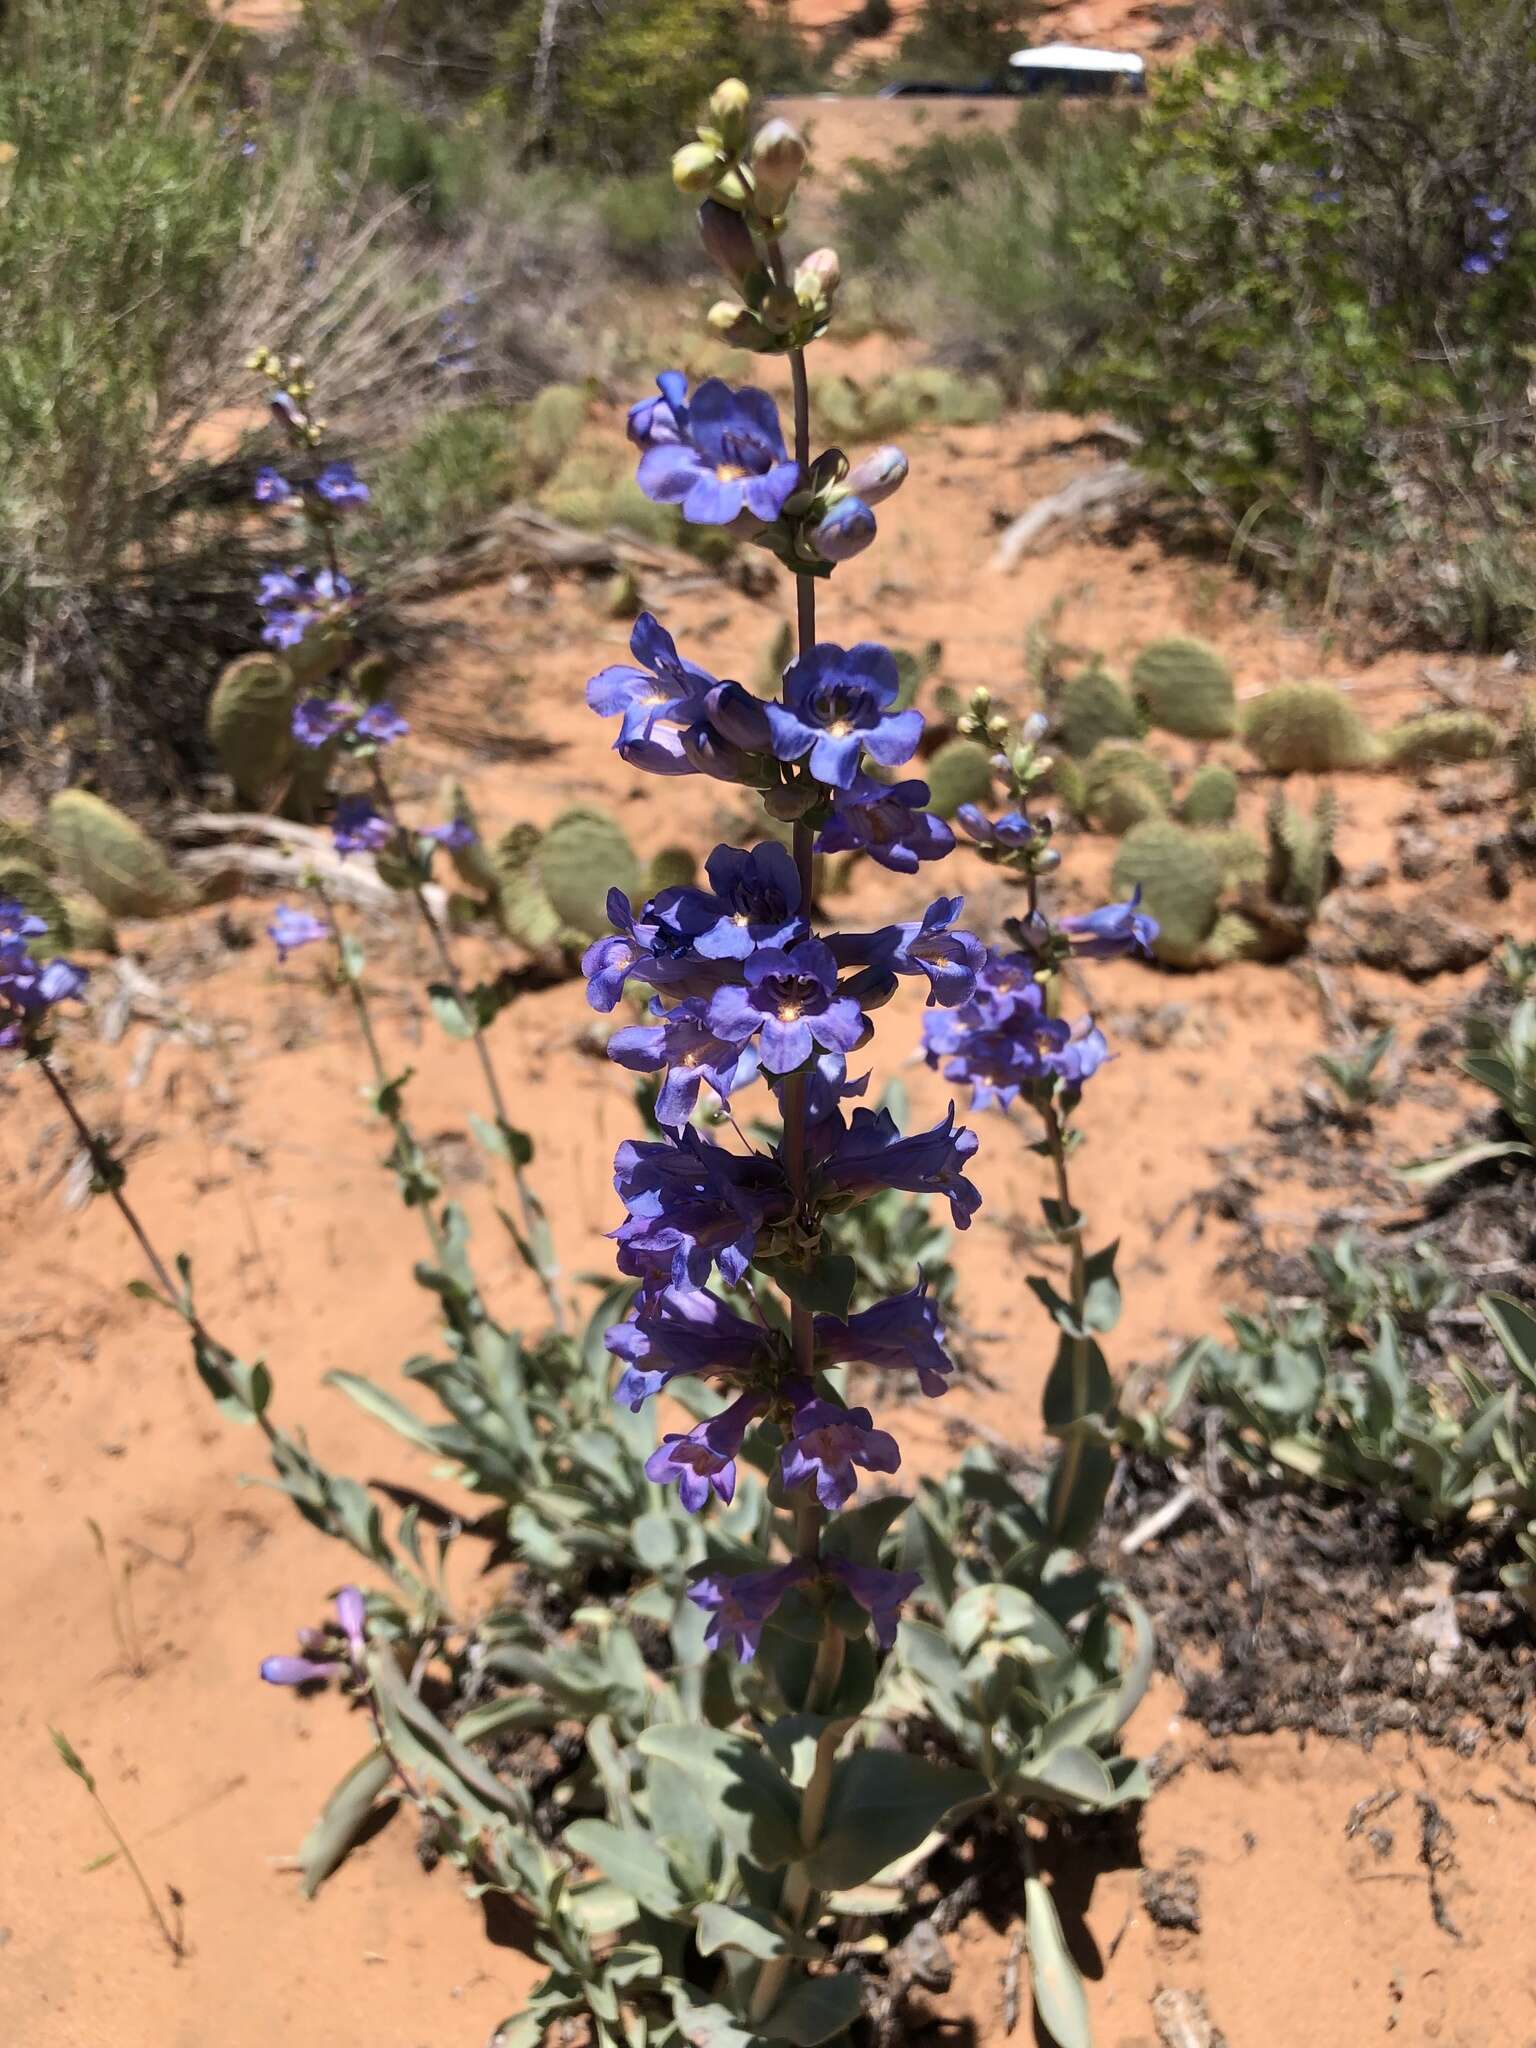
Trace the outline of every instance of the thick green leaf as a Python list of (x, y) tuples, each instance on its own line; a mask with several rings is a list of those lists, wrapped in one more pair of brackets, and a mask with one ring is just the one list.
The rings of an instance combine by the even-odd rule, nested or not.
[(652, 1838), (638, 1831), (618, 1828), (603, 1820), (583, 1819), (572, 1823), (562, 1838), (572, 1851), (595, 1864), (606, 1876), (650, 1910), (667, 1918), (681, 1911), (686, 1902), (675, 1881), (666, 1855)]
[(1513, 1297), (1502, 1293), (1490, 1293), (1479, 1297), (1479, 1307), (1498, 1338), (1512, 1366), (1529, 1386), (1536, 1387), (1536, 1315)]
[(764, 1869), (778, 1868), (797, 1858), (800, 1850), (800, 1799), (763, 1747), (741, 1736), (713, 1729), (661, 1725), (644, 1730), (637, 1743), (642, 1754), (678, 1765), (692, 1775), (700, 1799), (730, 1846)]
[(448, 1036), (461, 1041), (474, 1038), (476, 1029), (475, 1020), (450, 987), (444, 984), (431, 984), (428, 988), (429, 1005), (437, 1022)]
[(1536, 1147), (1517, 1141), (1478, 1141), (1437, 1159), (1426, 1159), (1395, 1169), (1397, 1176), (1420, 1188), (1433, 1189), (1468, 1167), (1498, 1158), (1519, 1156), (1536, 1159)]
[(304, 1895), (312, 1899), (325, 1879), (337, 1868), (357, 1840), (375, 1808), (379, 1797), (393, 1781), (393, 1767), (387, 1752), (376, 1746), (351, 1768), (335, 1788), (303, 1840), (298, 1852)]
[(1040, 1878), (1031, 1876), (1025, 1880), (1026, 1926), (1033, 1992), (1038, 2018), (1057, 2048), (1093, 2048), (1086, 1996), (1080, 1975), (1067, 1947), (1051, 1894)]
[(852, 2025), (862, 2008), (862, 1979), (857, 1970), (847, 1970), (831, 1976), (803, 1977), (794, 1982), (761, 2026), (761, 2031), (768, 2039), (789, 2041), (793, 2048), (813, 2048)]
[(1011, 1781), (1012, 1787), (1024, 1799), (1093, 1811), (1111, 1802), (1115, 1788), (1102, 1761), (1086, 1747), (1067, 1743), (1050, 1749)]
[(394, 1723), (394, 1740), (402, 1729), (410, 1734), (411, 1746), (430, 1772), (457, 1778), (462, 1789), (487, 1810), (526, 1825), (531, 1813), (527, 1791), (500, 1779), (441, 1723), (428, 1706), (408, 1685), (389, 1649), (369, 1652), (368, 1667), (376, 1698), (388, 1722)]
[(710, 1902), (699, 1907), (695, 1921), (697, 1945), (701, 1954), (709, 1957), (724, 1949), (738, 1950), (762, 1962), (786, 1955), (801, 1960), (817, 1960), (826, 1953), (816, 1941), (787, 1927), (776, 1915), (758, 1908), (733, 1906)]
[(796, 1304), (814, 1311), (846, 1319), (858, 1271), (852, 1258), (839, 1254), (828, 1254), (808, 1268), (798, 1266), (781, 1257), (761, 1259), (756, 1263)]
[(841, 1761), (834, 1772), (821, 1836), (805, 1860), (812, 1884), (819, 1890), (844, 1890), (868, 1881), (924, 1839), (950, 1811), (986, 1796), (989, 1785), (982, 1775), (887, 1751), (862, 1749)]

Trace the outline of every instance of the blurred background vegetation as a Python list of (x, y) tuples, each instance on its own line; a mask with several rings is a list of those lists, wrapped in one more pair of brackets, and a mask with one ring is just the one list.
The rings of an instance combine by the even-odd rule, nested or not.
[[(652, 288), (686, 286), (713, 297), (684, 207), (655, 168), (728, 70), (766, 91), (872, 88), (890, 77), (993, 79), (1033, 13), (1000, 0), (924, 0), (897, 38), (880, 0), (812, 39), (772, 0), (308, 0), (281, 37), (241, 35), (189, 0), (9, 0), (0, 15), (0, 766), (48, 786), (93, 777), (131, 796), (185, 786), (203, 770), (202, 707), (217, 666), (255, 641), (250, 476), (272, 453), (242, 363), (257, 341), (321, 360), (336, 447), (389, 477), (366, 541), (380, 589), (391, 563), (437, 550), (514, 498), (585, 524), (648, 519), (657, 538), (681, 539), (674, 520), (638, 503), (600, 435), (583, 438), (586, 396), (628, 397), (653, 369)], [(831, 428), (900, 433), (903, 417), (984, 418), (996, 395), (1118, 420), (1176, 516), (1270, 584), (1399, 636), (1468, 649), (1525, 646), (1536, 622), (1536, 416), (1531, 397), (1536, 304), (1536, 0), (1229, 1), (1196, 55), (1158, 67), (1145, 102), (1022, 103), (1010, 127), (935, 138), (814, 195), (853, 279), (848, 314), (907, 336), (913, 361), (986, 381), (987, 404), (936, 403), (931, 376), (896, 381)], [(706, 340), (688, 368), (751, 373)]]

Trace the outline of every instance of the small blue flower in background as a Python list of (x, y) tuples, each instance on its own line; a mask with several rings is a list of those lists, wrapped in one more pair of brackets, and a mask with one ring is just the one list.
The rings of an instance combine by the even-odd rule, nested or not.
[(354, 736), (378, 746), (389, 745), (407, 736), (410, 730), (409, 725), (390, 704), (381, 702), (368, 708), (358, 719), (354, 729)]
[(745, 960), (743, 984), (720, 987), (709, 1001), (708, 1024), (719, 1038), (742, 1046), (755, 1037), (762, 1066), (770, 1075), (786, 1074), (807, 1063), (815, 1049), (846, 1054), (862, 1041), (868, 1024), (856, 1000), (838, 993), (837, 961), (831, 951), (821, 940), (805, 939), (788, 948), (763, 947)]
[(298, 645), (326, 611), (351, 596), (353, 588), (347, 578), (326, 568), (314, 574), (302, 569), (294, 571), (268, 570), (260, 577), (256, 595), (257, 606), (267, 615), (262, 635), (265, 643), (282, 649)]
[(306, 1654), (295, 1656), (276, 1655), (263, 1660), (258, 1670), (262, 1680), (272, 1685), (293, 1686), (327, 1682), (334, 1678), (362, 1675), (367, 1649), (365, 1600), (359, 1588), (352, 1586), (342, 1587), (336, 1598), (337, 1621), (334, 1628), (346, 1644), (346, 1654), (327, 1658), (308, 1653), (326, 1648), (326, 1638), (317, 1631), (301, 1631), (300, 1640)]
[(433, 842), (447, 851), (463, 851), (476, 842), (475, 829), (465, 819), (455, 819), (442, 824), (419, 829), (419, 836)]
[(339, 799), (332, 823), (333, 840), (337, 853), (344, 857), (353, 853), (375, 853), (384, 849), (394, 836), (394, 827), (376, 809), (369, 799), (360, 795), (349, 795)]
[(824, 854), (859, 851), (890, 871), (914, 874), (921, 863), (946, 857), (956, 843), (949, 825), (925, 808), (931, 795), (927, 783), (914, 779), (888, 785), (876, 781), (860, 772), (838, 797), (832, 814), (818, 836), (817, 850)]
[(834, 1511), (844, 1507), (857, 1488), (856, 1469), (890, 1474), (900, 1467), (900, 1452), (894, 1436), (873, 1427), (870, 1411), (864, 1408), (845, 1409), (815, 1395), (809, 1381), (791, 1381), (785, 1389), (795, 1403), (790, 1436), (781, 1453), (781, 1480), (787, 1489), (809, 1484), (822, 1507)]
[(369, 487), (359, 479), (352, 464), (345, 462), (337, 462), (326, 465), (316, 480), (314, 488), (319, 497), (329, 505), (339, 507), (366, 504), (370, 498)]
[(823, 642), (790, 664), (784, 674), (784, 702), (763, 705), (774, 754), (781, 762), (808, 760), (810, 772), (818, 781), (845, 792), (854, 782), (864, 753), (884, 767), (895, 767), (911, 759), (922, 737), (924, 719), (916, 710), (892, 711), (901, 683), (894, 655), (878, 643), (863, 643), (847, 649)]
[(261, 504), (286, 503), (298, 496), (293, 487), (275, 468), (268, 466), (258, 471), (253, 486), (254, 501)]
[(750, 1391), (685, 1434), (667, 1433), (645, 1463), (646, 1476), (656, 1484), (678, 1483), (680, 1502), (687, 1513), (698, 1513), (713, 1495), (728, 1506), (734, 1496), (737, 1458), (747, 1428), (766, 1405), (766, 1395)]
[(685, 519), (694, 524), (730, 525), (744, 515), (764, 525), (775, 521), (800, 482), (798, 465), (788, 457), (776, 406), (769, 394), (749, 386), (735, 392), (717, 378), (700, 384), (691, 403), (682, 402), (678, 372), (658, 377), (663, 397), (630, 410), (630, 433), (643, 449), (636, 476), (642, 492), (654, 502), (680, 505)]
[(1495, 262), (1487, 255), (1480, 252), (1474, 252), (1463, 259), (1461, 266), (1463, 272), (1478, 276), (1487, 276), (1492, 270)]
[(340, 733), (354, 715), (354, 707), (344, 701), (310, 697), (301, 700), (294, 708), (291, 721), (292, 736), (299, 744), (311, 749), (321, 748)]
[[(1046, 995), (1029, 954), (991, 955), (977, 979), (976, 994), (958, 1009), (928, 1012), (923, 1020), (923, 1046), (930, 1065), (941, 1068), (948, 1080), (970, 1087), (975, 1108), (1010, 1107), (1020, 1094), (1060, 1083), (1074, 1093), (1110, 1056), (1101, 1032), (1086, 1018), (1073, 1025), (1049, 1014)], [(1117, 948), (1130, 952), (1139, 946), (1134, 905), (1110, 906)], [(1109, 943), (1100, 933), (1092, 932), (1088, 944)]]
[(279, 963), (284, 963), (292, 952), (306, 945), (330, 939), (330, 926), (304, 909), (291, 909), (280, 903), (275, 909), (266, 929), (276, 948)]

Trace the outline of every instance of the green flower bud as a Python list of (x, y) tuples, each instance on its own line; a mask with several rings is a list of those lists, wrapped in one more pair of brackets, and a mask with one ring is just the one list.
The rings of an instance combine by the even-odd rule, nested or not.
[(770, 215), (781, 213), (794, 191), (807, 161), (807, 149), (803, 138), (791, 124), (777, 117), (759, 130), (752, 143), (751, 166), (755, 181), (758, 211)]
[(751, 230), (740, 213), (711, 198), (703, 202), (698, 211), (698, 223), (701, 241), (706, 252), (723, 272), (738, 283), (742, 283), (759, 265), (758, 253)]
[(750, 92), (745, 83), (738, 78), (728, 78), (715, 88), (709, 103), (711, 121), (718, 130), (728, 151), (733, 154), (739, 152), (746, 139)]
[(709, 310), (707, 321), (708, 326), (724, 340), (734, 345), (754, 349), (761, 349), (771, 343), (773, 338), (762, 322), (746, 308), (731, 300), (719, 300)]
[(673, 180), (678, 189), (686, 193), (708, 192), (715, 183), (720, 167), (720, 160), (716, 151), (704, 143), (693, 143), (682, 146), (675, 152), (672, 161)]

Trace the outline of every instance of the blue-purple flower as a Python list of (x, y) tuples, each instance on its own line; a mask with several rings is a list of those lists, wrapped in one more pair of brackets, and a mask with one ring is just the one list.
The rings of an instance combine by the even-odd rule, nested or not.
[(1089, 913), (1061, 918), (1058, 927), (1068, 938), (1074, 954), (1086, 959), (1105, 960), (1135, 955), (1149, 959), (1160, 928), (1155, 919), (1139, 910), (1142, 889), (1137, 885), (1130, 900), (1103, 906)]
[(860, 851), (888, 870), (906, 874), (915, 873), (922, 862), (944, 858), (956, 844), (949, 824), (925, 808), (931, 798), (928, 784), (913, 778), (889, 786), (861, 773), (836, 798), (834, 810), (818, 836), (817, 850), (824, 854)]
[(318, 496), (328, 505), (339, 508), (364, 504), (370, 500), (369, 487), (359, 479), (353, 466), (345, 462), (335, 462), (326, 466), (316, 480), (314, 488)]
[(917, 710), (892, 711), (901, 684), (894, 655), (876, 643), (861, 643), (848, 649), (821, 642), (788, 666), (784, 675), (784, 702), (764, 705), (774, 756), (785, 763), (806, 759), (814, 779), (842, 791), (852, 787), (864, 753), (882, 766), (894, 767), (912, 758), (922, 736), (924, 720)]
[(354, 737), (377, 746), (390, 745), (407, 736), (411, 728), (390, 703), (381, 702), (370, 706), (361, 714), (353, 730)]
[(838, 994), (837, 963), (831, 951), (821, 940), (805, 939), (788, 948), (763, 947), (744, 961), (742, 984), (721, 986), (709, 1000), (708, 1027), (722, 1040), (742, 1046), (755, 1039), (761, 1064), (769, 1074), (784, 1075), (807, 1063), (815, 1049), (846, 1054), (862, 1041), (868, 1024), (855, 999)]
[(827, 1196), (841, 1197), (843, 1207), (891, 1187), (910, 1193), (946, 1195), (956, 1227), (965, 1228), (981, 1203), (980, 1193), (963, 1171), (979, 1144), (973, 1131), (956, 1125), (952, 1103), (944, 1120), (930, 1130), (903, 1136), (888, 1109), (856, 1109), (848, 1122), (837, 1112), (818, 1123), (810, 1133), (810, 1154), (820, 1186)]
[(843, 1556), (832, 1555), (822, 1559), (822, 1571), (838, 1581), (870, 1616), (878, 1645), (887, 1650), (894, 1644), (901, 1605), (921, 1584), (922, 1574), (917, 1571), (895, 1571), (872, 1565), (860, 1565)]
[(325, 922), (303, 909), (292, 909), (280, 903), (274, 910), (266, 929), (275, 946), (279, 963), (285, 962), (291, 953), (304, 946), (326, 940), (331, 936), (330, 928)]
[(621, 716), (620, 732), (614, 746), (621, 751), (638, 740), (650, 740), (655, 724), (691, 725), (704, 715), (708, 694), (719, 686), (716, 678), (678, 654), (674, 638), (646, 611), (636, 621), (629, 641), (634, 663), (610, 665), (587, 683), (586, 702), (601, 717)]
[(332, 822), (333, 841), (337, 852), (343, 857), (355, 853), (376, 853), (388, 846), (394, 835), (394, 828), (366, 796), (349, 794), (338, 801)]
[(432, 842), (448, 851), (463, 851), (476, 842), (476, 831), (467, 819), (458, 818), (439, 824), (418, 829), (418, 836)]
[(921, 974), (929, 981), (928, 1005), (958, 1006), (970, 999), (988, 951), (981, 939), (954, 927), (964, 907), (963, 897), (937, 898), (918, 921), (887, 926), (868, 934), (836, 934), (828, 941), (841, 968), (857, 967), (894, 976)]
[(782, 1340), (725, 1307), (716, 1297), (700, 1290), (669, 1287), (654, 1296), (643, 1295), (632, 1316), (604, 1332), (605, 1347), (626, 1366), (614, 1390), (614, 1402), (638, 1412), (644, 1402), (675, 1378), (711, 1373), (746, 1382), (770, 1372), (783, 1354)]
[[(258, 1675), (270, 1685), (299, 1686), (362, 1673), (367, 1647), (365, 1602), (361, 1591), (355, 1586), (342, 1587), (336, 1598), (337, 1621), (327, 1633), (305, 1630), (300, 1632), (301, 1656), (276, 1655), (262, 1660)], [(320, 1655), (339, 1634), (346, 1652), (328, 1656)]]
[(827, 562), (837, 563), (852, 559), (870, 546), (876, 536), (877, 524), (874, 513), (868, 504), (856, 495), (840, 497), (811, 530), (809, 537), (818, 554)]
[(781, 948), (806, 935), (800, 879), (793, 857), (783, 846), (772, 840), (748, 850), (718, 845), (705, 861), (709, 892), (687, 886), (664, 892), (656, 907), (689, 935), (693, 951), (705, 959), (745, 961), (759, 948)]
[(807, 1560), (796, 1558), (779, 1567), (733, 1574), (709, 1566), (695, 1573), (688, 1590), (688, 1598), (710, 1615), (704, 1641), (712, 1649), (731, 1649), (744, 1664), (755, 1658), (764, 1628), (788, 1592), (812, 1575), (813, 1568)]
[(735, 392), (719, 379), (707, 379), (686, 403), (677, 373), (663, 373), (661, 401), (648, 401), (630, 412), (630, 433), (644, 447), (636, 475), (641, 489), (652, 501), (680, 505), (685, 519), (693, 524), (730, 525), (744, 516), (763, 525), (774, 522), (799, 484), (799, 466), (788, 457), (775, 403), (767, 393), (749, 386)]
[(1024, 953), (1004, 956), (992, 953), (978, 978), (975, 996), (957, 1010), (929, 1012), (923, 1020), (923, 1043), (930, 1065), (941, 1067), (947, 1079), (971, 1087), (975, 1108), (1009, 1107), (1021, 1092), (1061, 1085), (1075, 1093), (1109, 1056), (1102, 1034), (1087, 1017), (1074, 1025), (1051, 1015), (1032, 957)]
[(255, 502), (262, 504), (288, 503), (298, 495), (291, 484), (273, 467), (266, 466), (259, 470), (254, 480), (253, 495)]
[(915, 1370), (922, 1392), (932, 1398), (944, 1394), (955, 1366), (945, 1346), (938, 1307), (921, 1278), (913, 1289), (877, 1302), (845, 1320), (825, 1313), (814, 1318), (814, 1338), (818, 1360), (822, 1365), (861, 1364), (880, 1369)]
[(706, 1083), (725, 1102), (737, 1086), (748, 1084), (758, 1072), (758, 1054), (745, 1038), (725, 1035), (716, 1030), (704, 1003), (690, 998), (664, 1013), (657, 1024), (621, 1028), (610, 1036), (607, 1047), (609, 1057), (634, 1072), (666, 1072), (654, 1109), (658, 1123), (675, 1128), (687, 1123), (696, 1106), (700, 1087)]
[(792, 1205), (788, 1185), (779, 1164), (759, 1153), (732, 1153), (688, 1127), (659, 1141), (625, 1141), (616, 1152), (614, 1184), (628, 1214), (613, 1235), (619, 1246), (618, 1265), (623, 1274), (682, 1287), (703, 1287), (715, 1265), (732, 1286), (743, 1278), (765, 1224), (784, 1219)]
[(0, 898), (0, 1048), (19, 1044), (56, 1003), (81, 999), (89, 980), (88, 971), (58, 957), (44, 964), (32, 952), (33, 941), (47, 936), (47, 924), (13, 899)]
[(612, 889), (606, 898), (606, 913), (616, 932), (593, 943), (583, 956), (582, 969), (588, 980), (589, 1006), (604, 1013), (613, 1011), (628, 980), (633, 978), (678, 996), (709, 996), (731, 969), (698, 953), (694, 945), (694, 935), (672, 919), (670, 901), (682, 892), (667, 890), (644, 906), (640, 917), (622, 890)]
[(1035, 828), (1024, 813), (1016, 809), (990, 821), (975, 804), (963, 804), (955, 811), (955, 820), (975, 843), (985, 848), (1005, 852), (1018, 851), (1029, 845), (1035, 837)]
[(747, 1428), (766, 1405), (767, 1395), (751, 1390), (686, 1433), (667, 1433), (645, 1463), (646, 1476), (656, 1484), (678, 1484), (680, 1502), (687, 1513), (698, 1513), (713, 1495), (728, 1506), (734, 1496), (737, 1458)]
[(312, 749), (321, 748), (338, 735), (354, 716), (354, 706), (342, 700), (329, 700), (316, 696), (301, 699), (294, 707), (291, 722), (292, 737), (302, 746)]
[(258, 583), (257, 606), (266, 615), (262, 636), (264, 643), (283, 649), (298, 645), (317, 621), (352, 594), (352, 586), (346, 577), (327, 568), (314, 573), (302, 569), (295, 571), (270, 570), (263, 573)]
[(814, 1395), (808, 1382), (801, 1381), (795, 1391), (802, 1394), (793, 1407), (790, 1435), (781, 1453), (780, 1476), (787, 1490), (809, 1485), (821, 1507), (830, 1511), (844, 1507), (857, 1488), (857, 1469), (887, 1474), (898, 1470), (901, 1455), (894, 1436), (873, 1426), (869, 1409), (845, 1408)]

